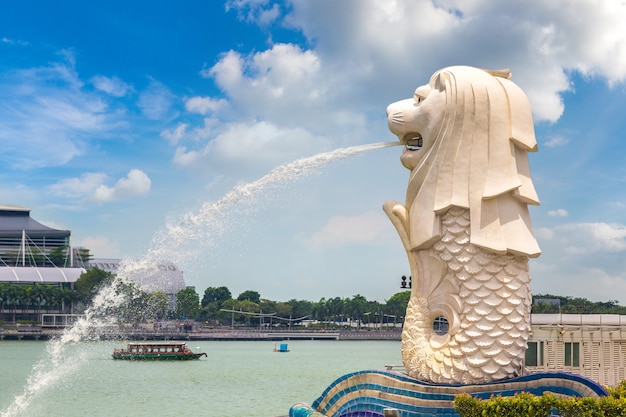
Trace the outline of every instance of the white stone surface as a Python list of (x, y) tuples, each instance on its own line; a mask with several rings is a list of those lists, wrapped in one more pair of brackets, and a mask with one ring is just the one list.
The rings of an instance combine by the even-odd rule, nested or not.
[[(530, 174), (527, 153), (537, 150), (530, 106), (524, 93), (512, 82), (508, 70), (489, 71), (457, 65), (435, 72), (428, 84), (417, 88), (413, 98), (392, 103), (387, 109), (389, 128), (406, 146), (401, 157), (402, 164), (411, 171), (405, 204), (390, 200), (383, 207), (398, 232), (408, 256), (413, 285), (403, 333), (402, 354), (405, 366), (410, 375), (419, 379), (440, 383), (476, 383), (505, 379), (514, 376), (520, 371), (530, 329), (530, 277), (528, 273), (528, 258), (541, 255), (533, 233), (527, 204), (539, 204)], [(433, 323), (443, 317), (448, 323), (448, 332), (434, 332)]]

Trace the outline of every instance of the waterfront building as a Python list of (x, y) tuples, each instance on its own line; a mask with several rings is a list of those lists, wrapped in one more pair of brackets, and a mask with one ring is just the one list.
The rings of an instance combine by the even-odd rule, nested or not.
[[(73, 296), (74, 285), (81, 275), (91, 268), (98, 268), (116, 274), (122, 260), (116, 259), (92, 258), (88, 249), (71, 247), (71, 231), (52, 228), (37, 221), (30, 216), (31, 209), (18, 206), (0, 205), (0, 321), (15, 323), (21, 321), (36, 322), (53, 326), (70, 324), (75, 317)], [(148, 291), (163, 291), (168, 297), (170, 308), (175, 308), (175, 294), (185, 287), (183, 273), (173, 262), (161, 261), (153, 268), (147, 269), (144, 273), (134, 274), (131, 278)]]
[(525, 364), (526, 372), (545, 372), (560, 371), (576, 373), (591, 379), (603, 385), (614, 386), (626, 378), (626, 316), (610, 314), (532, 314), (531, 336), (529, 340), (525, 358)]
[[(73, 249), (70, 244), (71, 232), (50, 227), (43, 224), (30, 217), (30, 209), (18, 206), (0, 205), (0, 285), (0, 300), (1, 298), (0, 320), (15, 322), (19, 320), (39, 321), (43, 313), (50, 312), (72, 314), (72, 304), (69, 295), (77, 279), (86, 271), (85, 266), (89, 251), (82, 249)], [(56, 288), (53, 297), (49, 295), (45, 301), (42, 291), (31, 289), (37, 285)]]

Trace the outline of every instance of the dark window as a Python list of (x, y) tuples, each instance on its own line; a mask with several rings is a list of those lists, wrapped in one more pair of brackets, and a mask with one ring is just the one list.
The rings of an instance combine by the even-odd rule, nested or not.
[(543, 366), (544, 364), (543, 352), (544, 346), (544, 342), (528, 342), (528, 348), (526, 352), (525, 358), (525, 362), (526, 366)]
[(579, 367), (579, 342), (565, 342), (564, 350), (565, 352), (564, 365), (566, 366)]
[(433, 329), (436, 334), (442, 336), (448, 334), (449, 328), (449, 324), (448, 320), (444, 317), (443, 316), (439, 316), (434, 319), (433, 325)]

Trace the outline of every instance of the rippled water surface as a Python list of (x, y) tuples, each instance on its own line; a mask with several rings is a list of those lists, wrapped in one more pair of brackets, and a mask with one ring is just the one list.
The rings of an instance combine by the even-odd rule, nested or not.
[(190, 342), (190, 348), (208, 353), (208, 357), (197, 361), (175, 362), (133, 362), (112, 360), (110, 355), (113, 348), (121, 344), (113, 342), (83, 343), (76, 344), (65, 350), (61, 359), (64, 363), (44, 380), (28, 384), (28, 378), (36, 364), (47, 355), (45, 342), (25, 341), (0, 341), (0, 416), (7, 417), (7, 408), (26, 386), (41, 385), (41, 390), (29, 398), (25, 408), (11, 416), (63, 416), (67, 417), (102, 416), (152, 416), (269, 417), (287, 415), (290, 406), (299, 402), (311, 403), (337, 378), (349, 372), (367, 369), (380, 369), (387, 365), (399, 365), (401, 361), (399, 341), (288, 341), (289, 353), (273, 353), (275, 343), (264, 341)]

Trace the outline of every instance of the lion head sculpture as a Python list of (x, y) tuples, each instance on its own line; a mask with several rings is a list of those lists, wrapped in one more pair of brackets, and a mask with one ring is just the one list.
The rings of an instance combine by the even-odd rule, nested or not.
[(527, 152), (537, 151), (530, 105), (523, 91), (513, 83), (508, 70), (489, 71), (463, 66), (456, 66), (443, 69), (435, 73), (428, 84), (417, 88), (413, 98), (392, 103), (387, 109), (389, 128), (406, 146), (400, 161), (411, 171), (406, 200), (406, 213), (395, 213), (408, 227), (405, 246), (408, 251), (427, 247), (437, 239), (439, 232), (438, 214), (453, 206), (468, 208), (471, 214), (471, 240), (473, 244), (498, 253), (522, 254), (531, 257), (539, 256), (540, 250), (532, 232), (527, 204), (540, 204), (530, 176)]

